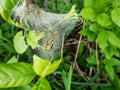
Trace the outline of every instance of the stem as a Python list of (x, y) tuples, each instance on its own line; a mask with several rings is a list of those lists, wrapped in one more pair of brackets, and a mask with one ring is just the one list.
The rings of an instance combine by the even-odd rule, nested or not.
[[(80, 35), (77, 48), (74, 60), (73, 69), (76, 67), (76, 70), (77, 68), (79, 75), (80, 73), (81, 78), (82, 76), (84, 80), (87, 81), (87, 77), (83, 76), (85, 75), (84, 72), (82, 72), (77, 63), (77, 58), (79, 50), (80, 44), (81, 44), (82, 36), (83, 35)], [(85, 26), (85, 22), (83, 20), (83, 30)]]
[(65, 38), (64, 40), (65, 34), (63, 34), (62, 41), (61, 52), (61, 60), (63, 57), (63, 52), (64, 46), (64, 42)]
[(99, 69), (99, 64), (98, 55), (98, 51), (97, 40), (96, 41), (96, 55), (97, 67), (97, 72), (99, 73), (100, 72)]

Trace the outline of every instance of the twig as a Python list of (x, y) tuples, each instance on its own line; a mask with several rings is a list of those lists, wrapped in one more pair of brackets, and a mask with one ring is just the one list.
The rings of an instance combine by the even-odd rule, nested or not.
[[(74, 70), (75, 66), (80, 76), (83, 77), (84, 80), (87, 81), (87, 78), (84, 76), (85, 74), (86, 73), (82, 72), (77, 63), (77, 58), (79, 50), (80, 45), (81, 44), (82, 36), (83, 35), (80, 35), (77, 48), (74, 60), (73, 68)], [(83, 20), (83, 30), (85, 26), (85, 22)]]
[(82, 34), (79, 38), (78, 44), (75, 56), (74, 61), (76, 62), (79, 50), (80, 44), (81, 44), (82, 36)]
[(63, 34), (62, 41), (61, 52), (61, 60), (63, 57), (63, 52), (64, 46), (64, 42), (65, 38), (64, 40), (65, 34)]
[(99, 73), (100, 72), (99, 69), (99, 64), (98, 55), (98, 51), (97, 40), (96, 41), (96, 55), (97, 67), (97, 72)]

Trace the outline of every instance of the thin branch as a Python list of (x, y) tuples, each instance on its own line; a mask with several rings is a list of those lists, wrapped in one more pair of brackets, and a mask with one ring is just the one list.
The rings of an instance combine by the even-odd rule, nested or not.
[(63, 53), (64, 47), (64, 43), (65, 37), (64, 39), (65, 35), (66, 34), (63, 34), (62, 41), (61, 52), (61, 60), (63, 57)]
[(96, 55), (97, 67), (97, 72), (99, 73), (100, 72), (99, 69), (99, 64), (98, 55), (98, 51), (97, 40), (96, 41)]
[(76, 62), (79, 50), (80, 44), (81, 44), (82, 36), (83, 35), (80, 35), (77, 48), (74, 60)]
[[(82, 72), (77, 63), (77, 60), (79, 49), (81, 43), (82, 37), (82, 35), (80, 35), (77, 48), (74, 60), (73, 68), (74, 70), (75, 66), (80, 76), (83, 77), (83, 78), (86, 82), (88, 78), (84, 76), (86, 75), (84, 74), (86, 73)], [(83, 30), (85, 26), (85, 22), (83, 20)]]

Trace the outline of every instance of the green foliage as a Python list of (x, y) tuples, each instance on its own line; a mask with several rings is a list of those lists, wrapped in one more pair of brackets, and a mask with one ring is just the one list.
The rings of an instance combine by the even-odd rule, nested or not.
[(88, 41), (93, 42), (95, 40), (96, 36), (96, 34), (91, 31), (87, 28), (83, 29), (80, 33), (84, 35), (85, 36), (87, 36), (88, 40)]
[[(80, 13), (80, 15), (84, 20), (85, 21), (84, 25), (85, 27), (80, 33), (88, 37), (88, 41), (96, 41), (100, 49), (100, 51), (97, 51), (98, 56), (98, 60), (99, 59), (103, 60), (102, 65), (104, 62), (105, 66), (99, 65), (104, 68), (106, 73), (111, 81), (113, 82), (111, 83), (116, 83), (117, 79), (118, 80), (117, 84), (120, 81), (116, 74), (116, 71), (114, 70), (114, 66), (118, 66), (120, 63), (119, 64), (119, 59), (114, 57), (119, 57), (120, 51), (119, 52), (120, 46), (120, 37), (118, 33), (119, 32), (120, 20), (120, 14), (119, 16), (120, 10), (119, 6), (120, 8), (119, 0), (88, 0), (84, 0), (84, 6)], [(89, 55), (91, 56), (87, 58), (87, 62), (94, 65), (96, 63), (92, 62), (95, 61), (96, 58), (92, 55)], [(114, 85), (117, 89), (119, 88), (119, 84)], [(100, 57), (100, 52), (101, 54), (104, 57)]]
[(93, 3), (92, 7), (94, 8), (96, 12), (102, 12), (107, 6), (107, 4), (108, 6), (111, 1), (112, 0), (104, 0), (106, 1), (100, 0), (94, 0)]
[[(79, 9), (78, 10), (82, 7), (81, 1), (82, 3), (82, 0), (71, 0), (73, 1), (67, 0), (51, 0), (49, 1), (48, 2), (48, 7), (49, 5), (50, 9), (52, 9), (52, 11), (59, 13), (64, 13), (69, 12), (72, 6), (75, 5), (77, 5), (75, 6)], [(39, 0), (42, 2), (43, 2), (43, 0)], [(81, 4), (81, 5), (80, 6), (80, 4)]]
[(95, 23), (94, 23), (90, 25), (89, 30), (95, 33), (97, 33), (102, 29), (99, 24)]
[(70, 90), (71, 89), (71, 85), (72, 75), (72, 68), (71, 65), (68, 73), (68, 76), (67, 74), (63, 69), (62, 76), (65, 88), (65, 90)]
[(97, 40), (98, 42), (99, 47), (103, 50), (107, 47), (109, 43), (108, 42), (108, 32), (105, 30), (101, 30), (98, 34)]
[(84, 0), (84, 7), (90, 6), (94, 6), (93, 5), (94, 0)]
[(3, 0), (5, 1), (1, 0), (0, 1), (0, 13), (3, 19), (10, 23), (14, 23), (10, 18), (11, 12), (15, 5), (17, 4), (18, 0), (10, 0), (12, 1), (8, 0)]
[(41, 77), (33, 87), (32, 90), (52, 90), (50, 85), (46, 78)]
[(112, 66), (112, 65), (107, 64), (105, 67), (105, 69), (109, 77), (113, 82), (114, 79), (114, 70)]
[(22, 62), (20, 63), (16, 62), (18, 63), (6, 64), (0, 64), (0, 88), (4, 88), (15, 87), (27, 85), (29, 83), (30, 83), (35, 76), (34, 69), (33, 71), (32, 65)]
[(1, 90), (32, 90), (31, 86), (27, 85), (18, 87), (10, 88), (6, 88), (8, 89), (4, 88), (0, 89)]
[(0, 13), (2, 18), (9, 23), (21, 28), (24, 28), (25, 30), (25, 26), (17, 22), (15, 22), (11, 19), (12, 15), (13, 12), (12, 12), (14, 8), (19, 2), (21, 0), (3, 0), (5, 1), (0, 0)]
[(39, 47), (38, 41), (45, 36), (45, 33), (44, 32), (38, 33), (38, 36), (35, 31), (36, 30), (33, 30), (29, 32), (27, 36), (27, 44), (31, 46), (33, 50), (34, 49), (36, 48)]
[(102, 14), (97, 15), (97, 20), (98, 24), (104, 27), (110, 26), (112, 22), (111, 23), (110, 16), (105, 13), (100, 13)]
[[(44, 77), (50, 74), (55, 71), (58, 67), (62, 59), (59, 60), (52, 63), (48, 60), (44, 60), (42, 58), (39, 62), (39, 58), (37, 61), (33, 56), (34, 61), (33, 66), (32, 68), (31, 65), (25, 63), (17, 62), (17, 58), (14, 57), (9, 60), (8, 61), (9, 64), (1, 64), (0, 67), (1, 71), (0, 73), (1, 75), (0, 88), (5, 88), (14, 87), (23, 86), (29, 84), (34, 77), (40, 72), (39, 76)], [(14, 40), (13, 39), (15, 49), (18, 54), (22, 54), (28, 49), (28, 45), (32, 47), (34, 49), (40, 47), (38, 44), (38, 41), (45, 36), (45, 33), (43, 32), (39, 33), (34, 30), (30, 31), (29, 31), (27, 35), (24, 36), (22, 31), (20, 31), (15, 35)], [(25, 29), (25, 27), (21, 25), (17, 22), (15, 22), (10, 18), (12, 13), (12, 11), (15, 6), (18, 2), (18, 0), (14, 0), (8, 1), (10, 0), (3, 0), (5, 1), (0, 1), (0, 13), (3, 19), (10, 23), (22, 28)], [(44, 78), (40, 78), (33, 88), (33, 90), (51, 90), (51, 88), (48, 81)], [(24, 88), (24, 87), (20, 89), (22, 89), (26, 90), (27, 89), (29, 88)], [(44, 64), (42, 68), (42, 65), (44, 62), (45, 63), (45, 67)], [(2, 31), (1, 33), (1, 39), (2, 37)], [(42, 61), (43, 61), (43, 63), (39, 63)], [(36, 72), (37, 68), (39, 70)], [(36, 74), (34, 72), (35, 69)], [(37, 84), (37, 89), (36, 87)], [(26, 38), (26, 42), (25, 40)], [(47, 61), (47, 63), (45, 62)], [(34, 69), (32, 69), (33, 67)], [(47, 88), (46, 86), (47, 84)]]
[(109, 35), (108, 40), (110, 43), (112, 45), (118, 48), (120, 48), (120, 38), (116, 36), (113, 32), (109, 32)]
[[(1, 62), (5, 62), (10, 58), (14, 55), (12, 54), (16, 54), (15, 53), (13, 45), (13, 41), (12, 43), (13, 40), (12, 39), (14, 35), (15, 32), (16, 34), (17, 29), (18, 28), (15, 28), (11, 29), (12, 26), (10, 24), (3, 22), (4, 23), (0, 23), (0, 60)], [(16, 30), (16, 31), (12, 31), (15, 30)], [(5, 58), (4, 56), (5, 54)]]
[(17, 53), (21, 54), (25, 52), (27, 50), (28, 46), (29, 45), (26, 45), (24, 38), (25, 40), (25, 36), (23, 36), (23, 32), (21, 31), (19, 32), (15, 35), (13, 42), (14, 40), (14, 46)]
[[(38, 34), (35, 32), (35, 30), (29, 31), (28, 35), (26, 35), (26, 41), (27, 41), (27, 45), (25, 41), (25, 36), (23, 36), (23, 32), (22, 31), (20, 31), (15, 36), (13, 41), (14, 41), (14, 46), (17, 53), (21, 54), (24, 53), (27, 49), (28, 48), (28, 45), (32, 47), (32, 49), (34, 49), (39, 47), (42, 47), (43, 48), (43, 47), (38, 44), (38, 41), (45, 36), (45, 33), (44, 32), (42, 32)], [(22, 44), (21, 43), (22, 43)], [(21, 44), (21, 45), (20, 44)]]
[[(67, 52), (67, 54), (64, 58), (64, 62), (62, 59), (54, 61), (49, 60), (45, 60), (35, 55), (32, 57), (30, 53), (27, 51), (29, 46), (33, 49), (40, 47), (44, 49), (44, 47), (39, 45), (37, 42), (45, 36), (45, 32), (37, 32), (34, 30), (28, 30), (24, 33), (21, 31), (18, 32), (16, 28), (0, 20), (0, 90), (53, 90), (65, 90), (63, 89), (70, 90), (70, 89), (77, 90), (85, 90), (89, 89), (94, 90), (120, 90), (120, 79), (117, 73), (119, 73), (120, 61), (119, 56), (120, 58), (120, 34), (119, 36), (120, 30), (120, 0), (49, 0), (48, 3), (49, 10), (52, 10), (52, 12), (62, 13), (66, 13), (70, 10), (72, 5), (75, 4), (78, 12), (80, 11), (80, 15), (84, 21), (83, 28), (79, 33), (86, 36), (88, 41), (80, 42), (80, 47), (78, 51), (77, 61), (75, 62), (72, 57), (71, 52)], [(0, 0), (0, 14), (4, 20), (14, 25), (23, 29), (27, 29), (19, 23), (15, 22), (11, 19), (12, 11), (15, 6), (20, 0)], [(37, 0), (38, 4), (40, 3), (43, 5), (43, 0)], [(57, 69), (61, 62), (60, 68), (55, 72), (54, 71)], [(69, 70), (70, 63), (73, 67), (73, 72), (71, 66)], [(25, 62), (33, 63), (33, 65), (26, 63)], [(28, 58), (23, 55), (28, 54)], [(37, 73), (38, 77), (34, 78)], [(13, 36), (15, 38), (12, 43)], [(50, 75), (53, 71), (54, 74)], [(17, 62), (19, 61), (25, 61), (23, 62)], [(64, 72), (68, 70), (70, 72)], [(17, 55), (16, 52), (19, 54), (21, 55)], [(16, 31), (18, 33), (15, 35)], [(25, 23), (28, 24), (28, 22)], [(84, 39), (86, 40), (84, 36)], [(32, 59), (30, 59), (33, 58), (33, 62)], [(63, 70), (63, 72), (60, 71)], [(14, 49), (13, 47), (14, 44)], [(15, 52), (14, 50), (15, 47)]]
[(8, 59), (7, 63), (16, 63), (17, 62), (17, 58), (14, 56), (9, 60)]
[(95, 10), (91, 7), (86, 7), (82, 9), (80, 15), (84, 18), (82, 19), (89, 20), (93, 20), (95, 17)]
[(120, 26), (120, 18), (119, 14), (120, 12), (120, 8), (114, 8), (111, 12), (111, 17), (113, 21), (116, 25)]
[(33, 57), (33, 67), (36, 74), (42, 76), (40, 77), (45, 77), (53, 72), (57, 69), (60, 64), (62, 60), (62, 59), (56, 61), (55, 60), (52, 64), (51, 61), (47, 60), (44, 60), (39, 57), (35, 55)]
[(90, 55), (86, 60), (90, 65), (96, 65), (97, 64), (96, 55), (95, 53), (94, 53)]

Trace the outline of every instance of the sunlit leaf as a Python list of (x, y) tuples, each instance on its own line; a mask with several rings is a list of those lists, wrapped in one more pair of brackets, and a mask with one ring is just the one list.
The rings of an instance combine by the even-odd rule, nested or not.
[(34, 70), (37, 75), (42, 75), (40, 74), (44, 71), (45, 67), (49, 64), (49, 60), (44, 60), (39, 57), (35, 55), (33, 57), (33, 66)]
[(114, 8), (116, 8), (120, 6), (120, 0), (111, 0)]
[(46, 78), (41, 77), (33, 87), (32, 90), (52, 90), (50, 85)]
[(90, 30), (91, 31), (97, 33), (99, 33), (97, 32), (101, 30), (101, 26), (99, 24), (95, 23), (94, 23), (92, 24), (91, 24), (89, 28)]
[(111, 80), (114, 80), (114, 70), (112, 65), (108, 64), (106, 64), (105, 67), (105, 69), (107, 73)]
[(36, 74), (42, 76), (40, 77), (45, 77), (53, 72), (57, 69), (60, 64), (62, 60), (62, 59), (56, 61), (55, 60), (52, 64), (50, 60), (44, 60), (39, 57), (35, 55), (33, 57), (33, 67)]
[(0, 88), (6, 88), (15, 87), (27, 85), (29, 83), (30, 83), (35, 76), (34, 69), (33, 71), (32, 65), (26, 63), (20, 62), (19, 63), (7, 64), (0, 64)]
[(110, 45), (108, 46), (104, 49), (102, 49), (102, 53), (104, 53), (107, 59), (111, 59), (114, 54), (115, 56), (119, 57), (119, 52), (116, 47), (114, 47)]
[(109, 4), (110, 0), (94, 0), (94, 2), (93, 6), (96, 12), (99, 12), (105, 9), (105, 7)]
[(3, 19), (12, 24), (16, 24), (11, 20), (10, 16), (13, 9), (19, 0), (0, 0), (0, 13)]
[(95, 40), (96, 34), (88, 29), (86, 28), (82, 30), (79, 32), (83, 35), (87, 36), (88, 40), (88, 41), (93, 42)]
[(93, 6), (94, 0), (84, 0), (84, 7), (91, 6)]
[(14, 56), (9, 60), (8, 59), (7, 63), (16, 63), (18, 61), (16, 57)]
[(8, 88), (1, 88), (0, 90), (32, 90), (31, 86), (27, 85), (18, 87)]
[(14, 88), (14, 90), (32, 90), (32, 87), (30, 85), (27, 85), (23, 86)]
[(91, 7), (85, 7), (81, 10), (80, 15), (81, 15), (83, 19), (88, 20), (93, 20), (95, 17), (95, 10)]
[(120, 8), (114, 8), (111, 13), (111, 17), (113, 21), (116, 25), (120, 26), (120, 14), (119, 16), (120, 12)]
[(17, 33), (14, 38), (14, 46), (17, 53), (21, 54), (25, 52), (27, 50), (28, 46), (28, 44), (27, 46), (24, 39), (25, 37), (21, 34), (23, 34), (21, 30), (20, 32)]
[(105, 60), (104, 58), (103, 63), (107, 65), (108, 64), (113, 65), (111, 66), (116, 66), (120, 65), (120, 63), (119, 59), (113, 58), (109, 59), (110, 60), (106, 59)]
[(98, 44), (101, 49), (105, 49), (108, 45), (108, 35), (107, 31), (103, 30), (101, 30), (98, 34), (97, 40)]
[(108, 40), (110, 43), (112, 45), (118, 48), (120, 48), (120, 38), (116, 36), (113, 32), (109, 32), (109, 35)]
[[(114, 74), (114, 80), (112, 80), (112, 82), (116, 88), (116, 90), (119, 90), (120, 88), (120, 79), (118, 75)], [(110, 77), (109, 76), (109, 78), (110, 78)]]
[(98, 14), (97, 16), (97, 20), (98, 24), (100, 24), (102, 26), (106, 27), (111, 25), (112, 23), (110, 17), (110, 16), (105, 13), (101, 13), (103, 14)]
[(39, 47), (38, 41), (45, 36), (45, 33), (44, 32), (36, 33), (35, 30), (33, 30), (29, 32), (27, 36), (27, 44), (31, 46), (33, 50), (34, 49), (36, 48)]

